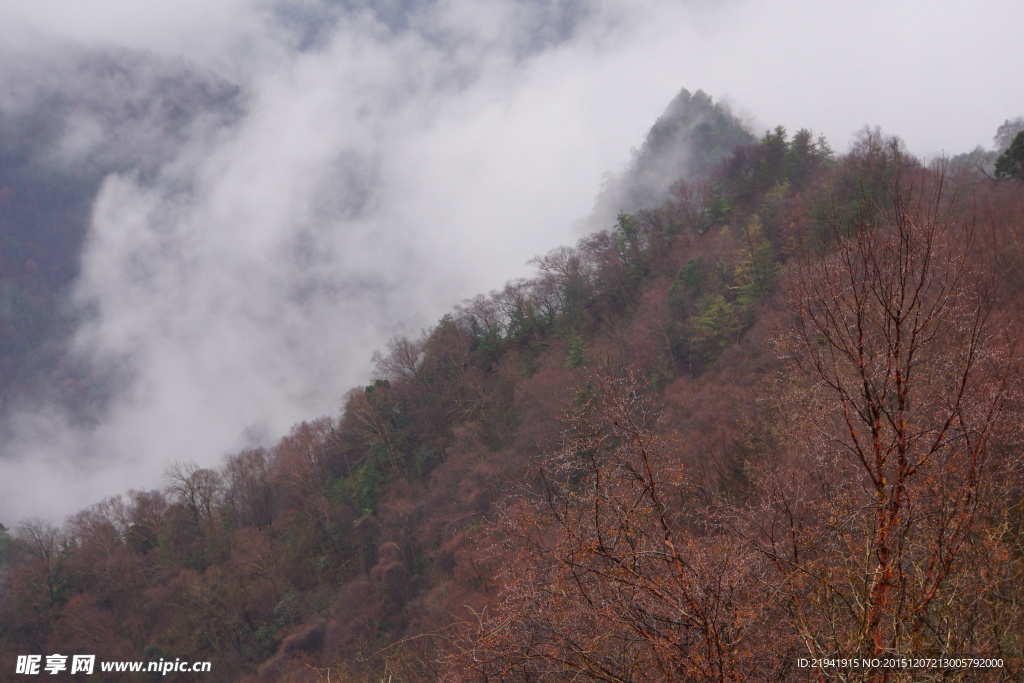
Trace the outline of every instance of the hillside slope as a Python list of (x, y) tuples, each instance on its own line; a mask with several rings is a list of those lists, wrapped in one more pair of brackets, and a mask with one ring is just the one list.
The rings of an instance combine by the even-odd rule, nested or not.
[(898, 139), (865, 129), (848, 155), (835, 159), (823, 140), (779, 128), (723, 157), (715, 168), (672, 182), (664, 203), (619, 215), (615, 225), (536, 259), (537, 275), (467, 301), (418, 338), (396, 338), (375, 359), (377, 380), (348, 393), (342, 415), (301, 423), (273, 447), (235, 453), (216, 471), (181, 462), (170, 466), (166, 491), (129, 492), (81, 511), (62, 530), (35, 519), (0, 536), (4, 572), (0, 606), (0, 666), (13, 668), (18, 653), (96, 653), (101, 660), (174, 659), (214, 662), (209, 681), (406, 680), (703, 680), (804, 680), (796, 657), (909, 655), (1003, 657), (1010, 667), (1021, 656), (1020, 413), (1019, 335), (1024, 265), (1024, 183), (990, 180), (967, 169), (926, 167), (906, 154)]

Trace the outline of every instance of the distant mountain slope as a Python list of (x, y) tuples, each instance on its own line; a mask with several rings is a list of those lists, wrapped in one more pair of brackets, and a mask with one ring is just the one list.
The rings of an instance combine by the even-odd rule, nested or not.
[(642, 209), (659, 206), (667, 199), (670, 186), (678, 180), (691, 180), (706, 176), (738, 146), (754, 143), (756, 139), (728, 109), (700, 90), (692, 94), (684, 88), (673, 100), (651, 128), (628, 168), (623, 173), (611, 177), (596, 201), (594, 227), (605, 225), (620, 212), (632, 213)]

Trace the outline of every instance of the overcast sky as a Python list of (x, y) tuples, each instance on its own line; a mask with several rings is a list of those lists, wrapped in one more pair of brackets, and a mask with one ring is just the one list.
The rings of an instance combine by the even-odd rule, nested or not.
[(49, 0), (43, 3), (0, 0), (0, 108), (15, 112), (35, 85), (89, 94), (89, 84), (71, 80), (75, 62), (90, 54), (132, 55), (155, 64), (125, 88), (143, 89), (156, 72), (175, 70), (237, 89), (231, 117), (214, 111), (191, 122), (184, 137), (159, 145), (162, 133), (138, 122), (131, 137), (116, 122), (87, 112), (70, 118), (55, 153), (68, 165), (123, 146), (126, 157), (155, 165), (159, 171), (108, 176), (99, 193), (73, 301), (98, 313), (76, 336), (75, 352), (86, 361), (121, 365), (128, 378), (106, 417), (94, 428), (73, 427), (57, 409), (16, 414), (0, 452), (0, 523), (35, 514), (61, 516), (118, 491), (162, 486), (161, 472), (174, 459), (216, 465), (225, 453), (279, 436), (298, 420), (337, 413), (345, 390), (369, 378), (371, 354), (395, 333), (415, 334), (463, 299), (529, 273), (527, 259), (580, 237), (576, 226), (592, 207), (603, 173), (622, 170), (654, 121), (680, 88), (700, 89), (729, 104), (759, 133), (778, 124), (822, 132), (839, 152), (866, 123), (902, 136), (913, 153), (929, 157), (989, 146), (997, 125), (1024, 112), (1019, 49), (1022, 4), (1008, 0), (824, 3), (807, 0), (631, 0), (627, 1), (467, 0), (358, 2), (223, 0)]

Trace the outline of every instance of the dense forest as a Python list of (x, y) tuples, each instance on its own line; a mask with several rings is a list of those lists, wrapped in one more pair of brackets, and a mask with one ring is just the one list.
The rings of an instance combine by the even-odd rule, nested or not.
[[(112, 495), (59, 525), (24, 519), (0, 534), (0, 671), (9, 676), (17, 654), (94, 653), (102, 660), (210, 660), (211, 674), (138, 677), (132, 680), (275, 681), (463, 681), (820, 680), (798, 658), (1001, 657), (1004, 668), (979, 673), (951, 667), (831, 670), (823, 680), (1018, 680), (1024, 664), (1024, 426), (1021, 361), (1024, 290), (1024, 134), (1004, 125), (1000, 148), (927, 163), (910, 155), (897, 137), (866, 127), (842, 156), (807, 130), (773, 129), (757, 140), (705, 94), (683, 92), (654, 127), (629, 169), (602, 193), (597, 209), (623, 209), (606, 228), (534, 259), (535, 275), (466, 301), (417, 338), (396, 337), (374, 357), (375, 381), (347, 392), (341, 414), (296, 424), (275, 446), (234, 453), (215, 469), (185, 461), (168, 463), (166, 489)], [(25, 311), (36, 295), (27, 286), (7, 296)], [(2, 274), (34, 270), (8, 258)]]

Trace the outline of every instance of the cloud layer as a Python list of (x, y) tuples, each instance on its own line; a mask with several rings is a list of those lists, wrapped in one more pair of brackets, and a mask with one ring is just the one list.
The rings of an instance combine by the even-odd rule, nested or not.
[[(897, 10), (876, 0), (829, 11), (805, 0), (784, 0), (766, 8), (749, 1), (536, 2), (447, 0), (429, 2), (149, 2), (57, 0), (42, 7), (0, 2), (0, 38), (14, 67), (0, 68), (0, 108), (32, 107), (20, 93), (43, 87), (89, 54), (136, 62), (121, 91), (105, 92), (107, 101), (132, 101), (142, 89), (149, 99), (175, 101), (153, 64), (171, 64), (225, 95), (195, 104), (203, 112), (172, 139), (144, 117), (130, 137), (116, 121), (76, 109), (54, 147), (55, 163), (72, 164), (122, 150), (130, 162), (106, 178), (97, 197), (73, 303), (92, 314), (73, 341), (75, 354), (126, 378), (103, 421), (76, 427), (56, 408), (17, 413), (0, 459), (0, 522), (35, 514), (60, 515), (124, 489), (160, 486), (162, 469), (173, 459), (215, 464), (225, 452), (281, 435), (294, 421), (337, 412), (343, 392), (368, 378), (370, 354), (395, 332), (416, 333), (462, 299), (527, 273), (527, 259), (578, 237), (573, 227), (590, 209), (604, 172), (620, 170), (662, 109), (681, 87), (701, 88), (756, 114), (755, 127), (813, 127), (842, 149), (854, 131), (870, 122), (902, 136), (919, 155), (962, 151), (988, 142), (999, 122), (1024, 112), (1013, 54), (1022, 13), (1015, 2), (905, 3)], [(90, 83), (46, 85), (67, 94)]]

